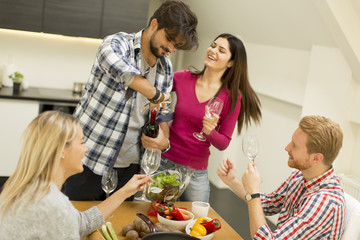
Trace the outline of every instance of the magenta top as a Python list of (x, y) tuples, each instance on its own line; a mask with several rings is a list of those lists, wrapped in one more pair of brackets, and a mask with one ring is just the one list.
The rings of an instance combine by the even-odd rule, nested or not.
[(202, 170), (207, 169), (210, 152), (209, 148), (211, 144), (219, 150), (225, 150), (231, 141), (231, 137), (235, 127), (240, 110), (240, 95), (232, 113), (228, 116), (231, 107), (229, 95), (225, 89), (222, 89), (218, 96), (223, 100), (224, 104), (219, 120), (217, 128), (212, 131), (210, 135), (205, 135), (207, 139), (204, 143), (194, 138), (193, 133), (202, 131), (202, 120), (205, 113), (205, 107), (208, 101), (200, 103), (197, 98), (195, 91), (196, 82), (199, 76), (191, 74), (189, 70), (174, 72), (174, 81), (172, 91), (176, 91), (177, 99), (174, 114), (174, 119), (170, 125), (170, 137), (171, 149), (166, 153), (162, 154), (162, 156), (171, 160), (176, 163), (184, 165), (195, 169)]

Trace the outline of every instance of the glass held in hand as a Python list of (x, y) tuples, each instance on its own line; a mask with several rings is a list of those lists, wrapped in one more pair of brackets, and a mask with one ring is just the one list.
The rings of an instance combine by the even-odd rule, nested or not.
[[(211, 99), (210, 99), (206, 106), (205, 113), (207, 118), (208, 117), (210, 120), (213, 116), (213, 114), (220, 115), (221, 111), (222, 111), (223, 103), (222, 99), (218, 98), (213, 98)], [(206, 141), (206, 138), (203, 133), (203, 128), (200, 133), (196, 132), (193, 133), (193, 136), (200, 141)]]
[(106, 198), (108, 198), (111, 192), (112, 192), (116, 189), (118, 181), (117, 171), (113, 169), (106, 171), (102, 177), (102, 179), (101, 184), (102, 182), (102, 188), (106, 194)]
[(254, 163), (254, 161), (260, 150), (260, 144), (258, 139), (256, 135), (254, 134), (250, 134), (245, 136), (244, 135), (242, 142), (242, 148), (243, 152), (248, 159)]
[[(141, 160), (141, 167), (142, 169), (146, 175), (149, 175), (153, 173), (159, 168), (161, 161), (161, 151), (156, 149), (146, 149)], [(145, 185), (144, 189), (141, 196), (134, 199), (136, 200), (149, 202), (151, 201), (147, 199), (146, 194), (147, 185)]]

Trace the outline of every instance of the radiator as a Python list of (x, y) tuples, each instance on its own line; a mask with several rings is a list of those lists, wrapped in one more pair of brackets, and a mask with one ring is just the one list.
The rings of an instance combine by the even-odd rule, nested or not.
[(349, 194), (359, 201), (360, 201), (360, 178), (351, 175), (339, 174), (338, 175), (340, 179), (340, 183), (343, 188), (345, 192)]

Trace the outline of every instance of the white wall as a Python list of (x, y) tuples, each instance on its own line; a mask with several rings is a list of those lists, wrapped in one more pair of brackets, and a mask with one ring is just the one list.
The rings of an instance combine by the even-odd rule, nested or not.
[(72, 89), (74, 82), (86, 82), (88, 78), (97, 50), (101, 42), (99, 39), (92, 39), (73, 37), (68, 37), (57, 35), (0, 29), (0, 71), (3, 71), (5, 65), (11, 61), (15, 64), (17, 70), (24, 74), (24, 80), (28, 81), (30, 86), (67, 89)]
[(355, 139), (350, 130), (349, 132), (349, 117), (348, 113), (350, 109), (352, 99), (350, 94), (352, 78), (350, 69), (340, 50), (335, 48), (330, 48), (319, 46), (313, 46), (311, 53), (310, 67), (307, 81), (302, 115), (320, 114), (329, 117), (340, 124), (345, 135), (342, 148), (339, 154), (338, 161), (335, 161), (335, 165), (338, 171), (343, 172), (352, 172), (351, 165)]

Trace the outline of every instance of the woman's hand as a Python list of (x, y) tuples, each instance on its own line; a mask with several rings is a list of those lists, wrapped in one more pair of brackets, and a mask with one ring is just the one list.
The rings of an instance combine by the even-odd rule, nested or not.
[(219, 119), (219, 115), (215, 114), (211, 114), (211, 118), (208, 118), (207, 115), (210, 115), (209, 110), (207, 105), (205, 108), (206, 113), (203, 118), (203, 132), (207, 135), (209, 135), (216, 127), (218, 123)]
[(150, 176), (135, 174), (122, 188), (125, 194), (129, 197), (135, 194), (136, 192), (141, 191), (144, 189), (146, 183), (154, 181), (149, 177)]

